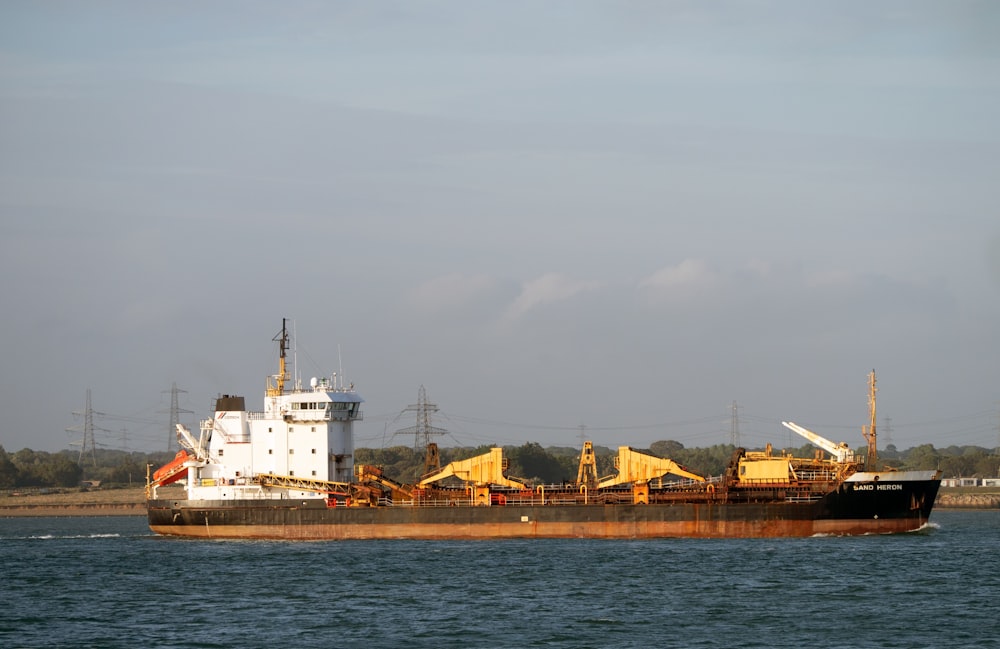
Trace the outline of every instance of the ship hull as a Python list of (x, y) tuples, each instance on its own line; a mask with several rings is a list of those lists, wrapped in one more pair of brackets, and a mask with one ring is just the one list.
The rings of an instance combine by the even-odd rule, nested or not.
[(614, 538), (724, 538), (791, 537), (900, 533), (918, 530), (927, 524), (940, 481), (928, 480), (892, 482), (884, 479), (881, 483), (844, 483), (813, 502), (773, 501), (766, 491), (715, 493), (699, 498), (646, 504), (581, 504), (557, 505), (328, 507), (323, 500), (265, 500), (219, 501), (155, 500), (148, 501), (149, 528), (158, 534), (208, 538), (286, 539), (319, 540), (379, 539)]

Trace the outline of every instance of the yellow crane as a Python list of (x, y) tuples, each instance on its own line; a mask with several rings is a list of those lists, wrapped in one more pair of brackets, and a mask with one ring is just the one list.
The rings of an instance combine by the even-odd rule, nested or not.
[(668, 474), (677, 475), (701, 482), (705, 481), (704, 477), (688, 471), (670, 459), (661, 458), (634, 450), (630, 447), (621, 446), (614, 463), (618, 471), (617, 475), (603, 478), (598, 484), (598, 488), (603, 488), (628, 484), (644, 484)]
[(419, 482), (418, 486), (423, 487), (439, 481), (445, 478), (453, 476), (469, 484), (480, 486), (494, 485), (522, 489), (526, 489), (527, 485), (520, 481), (508, 478), (503, 474), (507, 467), (507, 462), (503, 455), (503, 449), (495, 446), (487, 453), (464, 460), (455, 461), (433, 472)]

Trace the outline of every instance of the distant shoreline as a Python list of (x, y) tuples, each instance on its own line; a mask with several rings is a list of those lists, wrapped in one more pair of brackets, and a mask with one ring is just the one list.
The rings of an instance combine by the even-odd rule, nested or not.
[(147, 515), (145, 503), (121, 503), (117, 504), (103, 503), (101, 504), (79, 504), (11, 505), (0, 506), (0, 518), (9, 517), (72, 517), (143, 516)]
[(940, 493), (935, 504), (935, 509), (970, 509), (975, 510), (980, 509), (984, 510), (995, 509), (1000, 509), (1000, 494), (994, 493), (977, 494), (975, 493)]
[[(131, 487), (118, 489), (100, 489), (83, 491), (75, 490), (69, 491), (20, 493), (16, 492), (0, 495), (0, 518), (13, 517), (140, 516), (146, 516), (146, 504), (145, 487)], [(160, 491), (165, 497), (169, 492), (183, 493), (180, 488), (167, 488)]]

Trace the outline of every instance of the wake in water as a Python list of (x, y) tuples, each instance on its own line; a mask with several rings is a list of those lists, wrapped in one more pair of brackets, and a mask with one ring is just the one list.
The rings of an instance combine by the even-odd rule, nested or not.
[[(897, 532), (865, 532), (867, 533), (857, 535), (830, 533), (816, 533), (809, 538), (827, 538), (831, 537), (835, 538), (857, 536), (892, 536), (898, 534)], [(907, 535), (928, 534), (934, 531), (941, 529), (940, 525), (934, 522), (928, 521), (918, 528), (914, 530), (901, 533)]]
[(924, 533), (929, 532), (935, 530), (940, 530), (941, 526), (937, 523), (928, 521), (918, 529), (913, 531), (914, 534), (920, 533)]
[(122, 536), (117, 533), (94, 533), (92, 534), (66, 535), (58, 535), (50, 534), (6, 537), (6, 540), (48, 540), (71, 539), (87, 539), (110, 538), (119, 538)]

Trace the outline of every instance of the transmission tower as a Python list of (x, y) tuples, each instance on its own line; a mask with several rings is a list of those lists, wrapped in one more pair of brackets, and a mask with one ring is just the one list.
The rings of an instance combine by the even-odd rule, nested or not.
[(730, 444), (735, 448), (740, 447), (739, 419), (737, 402), (734, 400), (731, 407), (731, 417)]
[(94, 414), (101, 415), (105, 413), (95, 413), (92, 408), (91, 399), (91, 388), (86, 389), (86, 403), (84, 411), (74, 411), (72, 415), (85, 417), (83, 427), (75, 426), (65, 429), (70, 432), (82, 432), (83, 435), (78, 463), (82, 464), (84, 456), (89, 452), (93, 465), (97, 467), (96, 458), (96, 446), (94, 436)]
[[(997, 446), (995, 452), (996, 455), (1000, 456), (1000, 414), (998, 414), (997, 433), (998, 434), (997, 441)], [(998, 467), (998, 477), (1000, 477), (1000, 467)]]
[(884, 430), (882, 434), (883, 442), (883, 448), (887, 448), (894, 443), (893, 442), (891, 436), (891, 417), (885, 417), (883, 426)]
[(177, 436), (177, 430), (176, 426), (179, 422), (179, 416), (181, 413), (188, 414), (192, 414), (192, 411), (179, 408), (179, 401), (178, 397), (179, 393), (186, 393), (185, 390), (178, 389), (175, 381), (170, 391), (171, 397), (171, 403), (169, 411), (170, 419), (168, 431), (166, 450), (171, 453), (175, 448)]
[(431, 436), (447, 434), (448, 430), (435, 427), (431, 425), (431, 415), (438, 411), (438, 406), (427, 401), (425, 387), (421, 385), (418, 392), (418, 402), (407, 406), (402, 412), (416, 412), (416, 425), (395, 431), (394, 435), (407, 435), (411, 434), (415, 435), (414, 447), (415, 451), (426, 451), (425, 471), (432, 469), (437, 462), (437, 445), (431, 441)]

